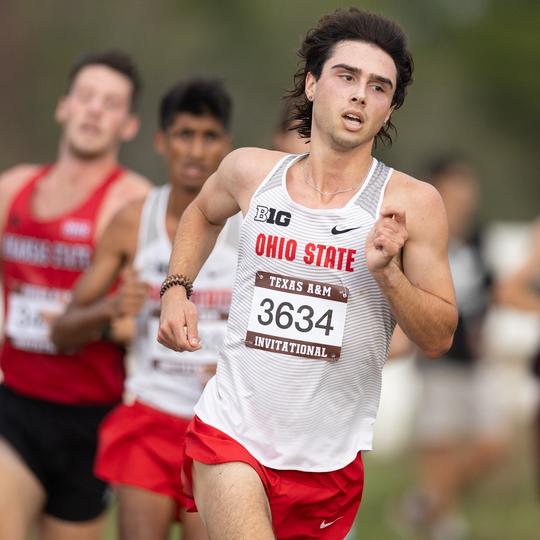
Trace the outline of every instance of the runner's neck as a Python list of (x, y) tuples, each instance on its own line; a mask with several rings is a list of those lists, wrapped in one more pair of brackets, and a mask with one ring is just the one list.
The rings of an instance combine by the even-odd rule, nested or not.
[(90, 160), (83, 160), (69, 154), (61, 155), (47, 176), (47, 182), (59, 187), (64, 186), (77, 187), (88, 193), (92, 192), (118, 164), (116, 156), (108, 154), (102, 157)]
[(335, 192), (342, 189), (358, 185), (359, 181), (366, 177), (372, 162), (372, 141), (349, 151), (337, 151), (324, 144), (319, 143), (315, 140), (311, 144), (311, 152), (308, 157), (308, 167), (312, 183), (321, 191), (328, 192)]

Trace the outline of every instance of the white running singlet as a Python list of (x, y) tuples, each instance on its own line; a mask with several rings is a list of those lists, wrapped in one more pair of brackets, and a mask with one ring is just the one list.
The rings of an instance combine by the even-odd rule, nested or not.
[(286, 174), (290, 166), (303, 156), (288, 155), (279, 162), (262, 182), (253, 196), (241, 228), (237, 274), (226, 337), (216, 376), (208, 383), (194, 411), (200, 418), (238, 441), (262, 464), (271, 468), (318, 472), (337, 470), (352, 462), (359, 451), (372, 449), (372, 429), (379, 403), (382, 369), (386, 359), (395, 322), (387, 301), (365, 265), (365, 240), (379, 213), (385, 188), (392, 170), (375, 159), (361, 188), (344, 207), (337, 209), (310, 209), (294, 202), (286, 190)]
[(140, 222), (138, 248), (134, 263), (141, 279), (150, 285), (150, 295), (137, 321), (137, 334), (132, 347), (134, 364), (126, 384), (129, 393), (140, 401), (170, 414), (189, 418), (193, 417), (193, 408), (218, 359), (218, 352), (224, 339), (236, 268), (237, 253), (232, 244), (233, 240), (227, 238), (230, 227), (228, 223), (218, 238), (214, 249), (195, 281), (192, 298), (198, 308), (199, 320), (199, 335), (202, 347), (199, 351), (179, 353), (166, 348), (157, 342), (160, 309), (159, 292), (162, 281), (166, 277), (171, 251), (171, 245), (166, 229), (166, 210), (170, 189), (169, 185), (151, 190), (144, 204)]

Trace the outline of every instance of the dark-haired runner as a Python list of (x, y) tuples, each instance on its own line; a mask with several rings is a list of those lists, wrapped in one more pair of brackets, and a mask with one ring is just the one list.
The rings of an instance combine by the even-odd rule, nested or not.
[(307, 35), (300, 52), (305, 63), (297, 75), (293, 97), (300, 99), (296, 117), (301, 135), (310, 138), (310, 155), (301, 156), (251, 148), (234, 151), (225, 159), (181, 218), (163, 296), (159, 341), (175, 350), (198, 350), (197, 310), (187, 295), (225, 220), (240, 209), (243, 213), (237, 274), (226, 337), (215, 376), (207, 385), (195, 409), (196, 417), (186, 433), (185, 491), (190, 492), (212, 539), (342, 539), (350, 528), (359, 505), (363, 486), (362, 451), (371, 449), (373, 427), (379, 400), (381, 375), (395, 321), (430, 359), (444, 353), (450, 346), (457, 316), (447, 257), (447, 227), (443, 203), (433, 187), (391, 169), (371, 156), (375, 138), (388, 138), (391, 113), (403, 103), (413, 66), (402, 31), (388, 19), (353, 8), (324, 17)]

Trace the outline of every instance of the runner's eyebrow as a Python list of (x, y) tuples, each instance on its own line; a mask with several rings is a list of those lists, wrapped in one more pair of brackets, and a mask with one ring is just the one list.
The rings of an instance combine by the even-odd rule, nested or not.
[[(353, 74), (358, 75), (362, 73), (361, 69), (356, 67), (341, 63), (335, 65), (330, 68), (333, 69), (343, 69)], [(391, 80), (383, 76), (374, 74), (370, 74), (370, 78), (387, 85), (393, 90), (393, 84)]]

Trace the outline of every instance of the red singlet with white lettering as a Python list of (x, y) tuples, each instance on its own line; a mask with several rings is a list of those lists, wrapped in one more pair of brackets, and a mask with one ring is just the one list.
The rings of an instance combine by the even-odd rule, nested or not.
[(15, 197), (7, 214), (1, 249), (1, 270), (4, 286), (4, 337), (0, 355), (0, 366), (4, 375), (4, 384), (20, 394), (57, 403), (85, 405), (98, 404), (112, 404), (121, 400), (124, 377), (123, 350), (110, 342), (102, 341), (92, 343), (71, 354), (58, 354), (49, 338), (49, 319), (61, 312), (71, 297), (71, 291), (76, 281), (90, 263), (93, 254), (96, 220), (102, 203), (110, 187), (123, 173), (122, 168), (115, 168), (80, 206), (72, 211), (50, 220), (35, 219), (32, 210), (32, 196), (36, 186), (47, 174), (52, 166), (43, 166)]

